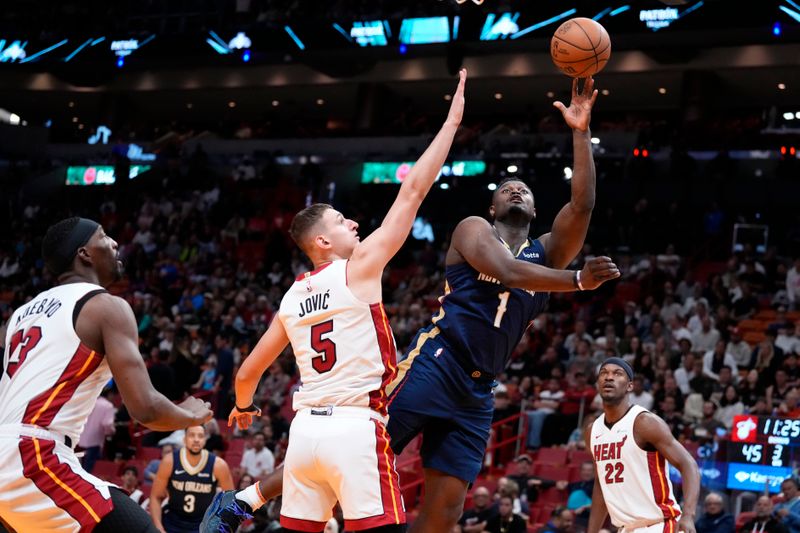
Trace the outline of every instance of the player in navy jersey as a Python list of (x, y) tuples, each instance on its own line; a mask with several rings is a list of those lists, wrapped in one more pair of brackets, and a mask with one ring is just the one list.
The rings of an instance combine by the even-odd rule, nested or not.
[[(557, 215), (551, 231), (534, 240), (529, 239), (530, 221), (536, 216), (531, 188), (519, 180), (505, 180), (496, 188), (490, 210), (494, 225), (479, 217), (468, 217), (456, 227), (446, 259), (446, 285), (442, 308), (429, 327), (419, 332), (400, 366), (391, 395), (387, 429), (396, 455), (419, 433), (424, 433), (422, 453), (425, 470), (426, 496), (422, 511), (410, 531), (438, 533), (451, 531), (461, 514), (468, 485), (480, 469), (492, 419), (492, 388), (495, 374), (503, 370), (512, 351), (534, 317), (544, 309), (548, 296), (542, 292), (590, 290), (620, 274), (609, 257), (598, 257), (588, 262), (581, 271), (564, 270), (583, 246), (594, 201), (594, 166), (591, 154), (589, 123), (591, 109), (597, 95), (590, 77), (581, 92), (574, 83), (570, 108), (555, 102), (573, 131), (574, 163), (571, 200)], [(281, 467), (260, 485), (258, 493), (263, 501), (282, 493)], [(234, 415), (248, 418), (254, 415), (243, 411)]]
[(468, 485), (479, 473), (492, 422), (494, 377), (504, 370), (512, 351), (533, 319), (546, 308), (548, 292), (592, 289), (620, 274), (608, 257), (593, 258), (579, 271), (563, 271), (582, 249), (595, 199), (595, 174), (589, 132), (590, 113), (597, 96), (592, 78), (585, 81), (582, 91), (574, 81), (570, 107), (555, 103), (573, 132), (574, 170), (571, 185), (571, 199), (556, 216), (550, 231), (533, 240), (529, 238), (530, 224), (536, 214), (532, 191), (522, 180), (504, 179), (495, 191), (489, 211), (493, 224), (480, 217), (469, 217), (456, 226), (446, 258), (446, 285), (441, 308), (428, 327), (419, 332), (401, 364), (390, 396), (388, 428), (396, 455), (419, 433), (423, 433), (422, 456), (425, 473), (425, 498), (422, 510), (411, 531), (436, 533), (452, 530), (462, 512)]
[[(222, 490), (233, 490), (233, 482), (229, 467), (224, 460), (204, 449), (206, 441), (206, 433), (203, 426), (188, 427), (184, 439), (184, 447), (165, 456), (162, 460), (153, 485), (150, 504), (150, 512), (154, 523), (160, 531), (168, 533), (197, 533), (204, 514), (217, 492), (217, 487)], [(168, 497), (168, 502), (162, 507), (163, 501)]]

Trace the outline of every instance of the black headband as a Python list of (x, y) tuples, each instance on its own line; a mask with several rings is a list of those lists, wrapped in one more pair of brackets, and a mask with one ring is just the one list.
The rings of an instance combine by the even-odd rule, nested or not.
[(633, 380), (634, 374), (632, 367), (623, 359), (618, 357), (612, 357), (607, 359), (601, 364), (600, 368), (601, 368), (609, 364), (613, 364), (618, 366), (622, 368), (626, 373), (629, 379), (629, 380)]
[(78, 250), (86, 244), (99, 227), (98, 223), (92, 220), (83, 218), (79, 218), (77, 223), (65, 238), (58, 245), (47, 260), (47, 265), (50, 270), (55, 273), (60, 274), (68, 270)]

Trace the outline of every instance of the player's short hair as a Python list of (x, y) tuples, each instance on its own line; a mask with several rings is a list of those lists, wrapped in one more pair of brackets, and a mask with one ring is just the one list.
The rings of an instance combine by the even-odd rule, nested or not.
[(514, 181), (523, 183), (529, 189), (530, 189), (530, 185), (523, 179), (518, 177), (504, 177), (497, 185), (497, 186), (496, 190), (500, 190), (506, 183)]
[(130, 471), (134, 473), (134, 474), (138, 479), (138, 474), (139, 474), (137, 466), (129, 465), (123, 469), (122, 474), (124, 475)]
[(800, 488), (800, 484), (798, 482), (795, 478), (790, 476), (790, 477), (785, 478), (781, 483), (782, 485), (787, 482), (791, 482), (796, 488)]
[(323, 203), (315, 203), (305, 208), (296, 214), (291, 223), (289, 230), (289, 234), (295, 242), (300, 248), (305, 250), (304, 244), (309, 232), (321, 218), (326, 210), (334, 208), (331, 205)]

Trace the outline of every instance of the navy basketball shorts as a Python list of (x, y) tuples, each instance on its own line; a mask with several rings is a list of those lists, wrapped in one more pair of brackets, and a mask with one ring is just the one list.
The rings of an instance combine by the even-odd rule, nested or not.
[(437, 470), (470, 483), (474, 481), (480, 471), (491, 427), (493, 411), (492, 380), (472, 379), (458, 363), (445, 343), (434, 337), (417, 344), (400, 365), (397, 379), (390, 385), (388, 430), (394, 452), (399, 455), (408, 443), (422, 432), (423, 438), (421, 452), (423, 467)]

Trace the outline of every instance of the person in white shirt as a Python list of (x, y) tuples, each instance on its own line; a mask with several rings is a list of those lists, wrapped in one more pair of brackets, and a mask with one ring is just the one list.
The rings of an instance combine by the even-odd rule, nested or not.
[(122, 482), (122, 487), (128, 494), (131, 499), (145, 509), (147, 509), (147, 504), (149, 503), (149, 499), (145, 497), (143, 492), (139, 489), (138, 474), (137, 466), (129, 465), (125, 467), (121, 476)]
[(674, 378), (679, 388), (684, 395), (687, 396), (691, 393), (690, 381), (698, 375), (694, 370), (696, 358), (693, 352), (688, 352), (683, 357), (682, 364), (674, 373)]
[(541, 445), (541, 432), (545, 419), (551, 414), (555, 413), (564, 397), (565, 393), (561, 388), (559, 380), (554, 378), (550, 378), (547, 383), (547, 388), (541, 391), (537, 400), (533, 402), (534, 410), (528, 411), (529, 427), (527, 445), (528, 448), (539, 448)]
[(634, 405), (638, 405), (648, 410), (652, 408), (654, 401), (653, 395), (644, 389), (644, 379), (641, 375), (636, 375), (633, 380), (633, 386), (632, 390), (629, 394), (629, 402)]
[(262, 433), (257, 433), (253, 436), (252, 447), (246, 450), (243, 455), (240, 466), (244, 473), (246, 473), (256, 478), (261, 478), (273, 472), (275, 462), (273, 453), (266, 447), (266, 436)]
[(783, 350), (784, 354), (793, 353), (800, 354), (800, 337), (797, 337), (795, 323), (787, 322), (784, 327), (778, 328), (778, 334), (775, 343), (775, 345)]
[(709, 316), (705, 316), (702, 320), (701, 325), (701, 330), (693, 332), (692, 342), (694, 351), (703, 352), (713, 350), (716, 344), (720, 339), (720, 333), (713, 325)]
[(738, 366), (732, 355), (726, 352), (726, 345), (725, 341), (720, 339), (716, 343), (714, 349), (706, 352), (703, 358), (703, 374), (719, 382), (719, 372), (724, 366), (728, 366), (732, 370)]
[(786, 286), (787, 298), (791, 309), (795, 310), (800, 307), (800, 257), (794, 259), (794, 264), (792, 268), (788, 270), (786, 277)]
[(740, 329), (737, 327), (731, 330), (731, 337), (726, 348), (726, 352), (731, 354), (737, 364), (738, 369), (748, 368), (752, 353), (752, 348), (749, 343), (743, 340)]
[(680, 340), (685, 339), (692, 341), (692, 332), (685, 326), (681, 316), (673, 316), (668, 322), (668, 327), (672, 342), (670, 348), (674, 350), (678, 350)]
[(566, 348), (570, 355), (574, 355), (577, 351), (578, 341), (585, 338), (590, 345), (594, 343), (594, 339), (587, 331), (586, 323), (581, 320), (575, 321), (575, 330), (567, 336), (564, 342), (564, 347)]
[(669, 323), (673, 318), (680, 317), (683, 312), (683, 308), (681, 304), (676, 301), (674, 296), (671, 292), (664, 296), (664, 301), (661, 308), (661, 318), (665, 323)]

